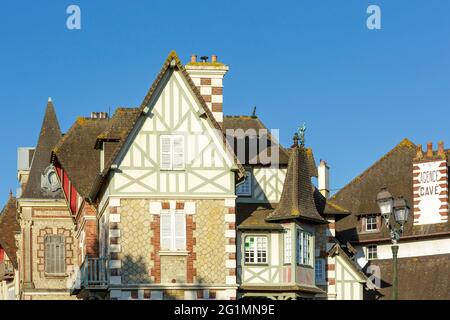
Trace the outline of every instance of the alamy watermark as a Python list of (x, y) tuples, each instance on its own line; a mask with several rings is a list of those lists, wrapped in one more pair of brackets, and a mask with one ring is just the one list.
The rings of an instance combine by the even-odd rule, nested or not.
[(81, 10), (79, 6), (77, 5), (71, 5), (67, 7), (66, 12), (69, 16), (68, 16), (66, 21), (66, 25), (69, 30), (80, 30), (81, 28)]
[(367, 19), (366, 24), (368, 29), (371, 30), (380, 30), (381, 28), (381, 8), (377, 5), (369, 5), (366, 12), (370, 15)]

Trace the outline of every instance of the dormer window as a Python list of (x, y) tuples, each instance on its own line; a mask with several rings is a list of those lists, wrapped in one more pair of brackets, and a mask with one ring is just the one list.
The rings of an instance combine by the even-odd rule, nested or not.
[(374, 232), (378, 231), (378, 223), (379, 219), (378, 219), (377, 215), (373, 214), (372, 215), (368, 215), (364, 217), (363, 218), (363, 230), (366, 232)]

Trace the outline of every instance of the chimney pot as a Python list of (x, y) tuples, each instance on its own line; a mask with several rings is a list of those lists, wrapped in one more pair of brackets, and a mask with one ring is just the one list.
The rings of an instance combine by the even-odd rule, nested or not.
[(191, 55), (191, 62), (195, 63), (196, 61), (197, 63), (197, 55)]
[(423, 153), (422, 144), (418, 144), (417, 146), (416, 159), (422, 159), (423, 157)]
[(438, 144), (438, 154), (442, 156), (443, 154), (444, 156), (444, 143), (443, 141), (439, 141)]
[(433, 155), (433, 146), (432, 142), (428, 142), (427, 145), (427, 157), (432, 157)]
[(212, 55), (211, 57), (211, 61), (214, 63), (217, 62), (217, 55)]

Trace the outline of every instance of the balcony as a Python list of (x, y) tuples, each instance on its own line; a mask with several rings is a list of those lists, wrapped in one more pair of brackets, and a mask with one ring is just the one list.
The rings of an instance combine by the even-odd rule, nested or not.
[(102, 291), (106, 289), (108, 285), (109, 281), (108, 272), (108, 259), (102, 258), (86, 257), (84, 261), (79, 270), (76, 270), (71, 276), (71, 294), (79, 296), (82, 296), (86, 293), (97, 291)]
[(8, 260), (7, 260), (0, 263), (0, 281), (6, 280), (10, 280), (14, 279), (14, 268), (12, 262)]

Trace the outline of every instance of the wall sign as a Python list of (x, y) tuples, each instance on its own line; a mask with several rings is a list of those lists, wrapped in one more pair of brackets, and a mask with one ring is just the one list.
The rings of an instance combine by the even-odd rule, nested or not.
[(430, 224), (439, 223), (447, 221), (448, 205), (448, 183), (447, 170), (448, 172), (446, 161), (434, 161), (432, 162), (418, 163), (414, 165), (414, 224)]

